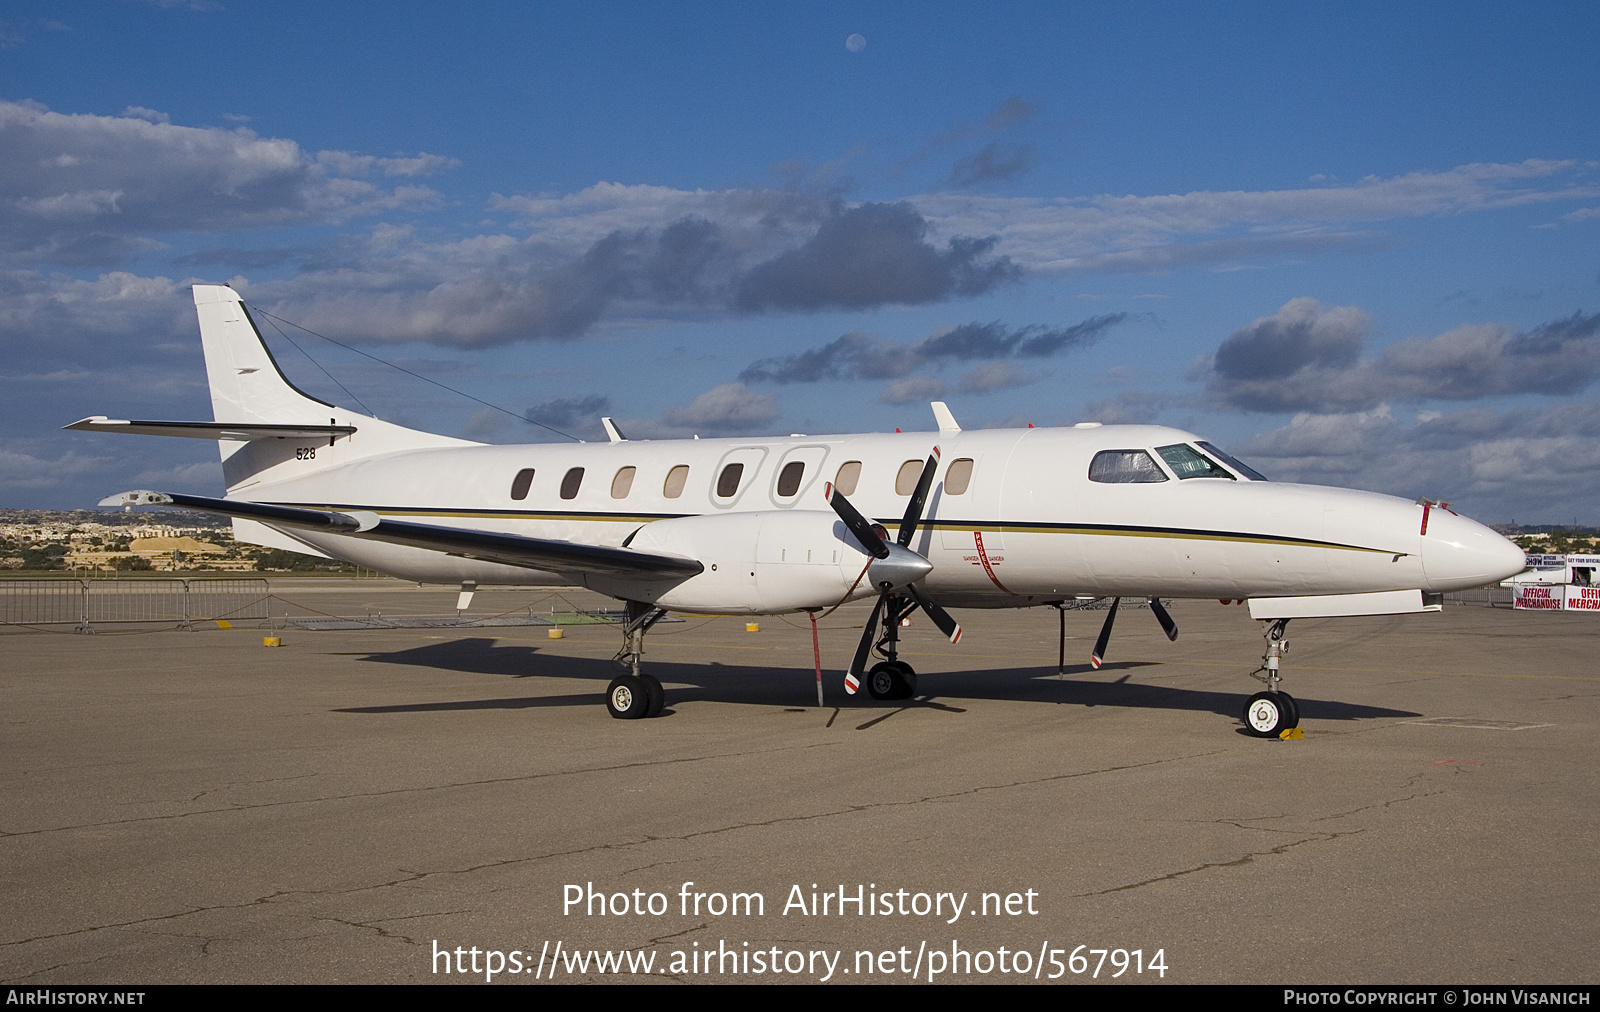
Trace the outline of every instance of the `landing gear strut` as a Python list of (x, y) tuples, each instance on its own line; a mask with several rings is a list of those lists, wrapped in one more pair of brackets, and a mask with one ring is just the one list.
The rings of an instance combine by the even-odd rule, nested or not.
[(664, 609), (631, 600), (626, 602), (625, 620), (623, 626), (624, 644), (613, 661), (628, 668), (628, 672), (613, 679), (607, 690), (607, 709), (615, 719), (634, 719), (659, 716), (665, 706), (664, 690), (658, 678), (642, 671), (642, 646), (645, 633), (668, 612)]
[(1266, 643), (1262, 664), (1250, 675), (1266, 684), (1267, 689), (1251, 696), (1242, 712), (1246, 733), (1263, 738), (1279, 737), (1282, 732), (1296, 728), (1299, 723), (1299, 708), (1293, 697), (1279, 689), (1281, 659), (1290, 646), (1285, 636), (1289, 619), (1283, 618), (1270, 621), (1263, 632)]
[(898, 659), (898, 632), (901, 622), (917, 608), (915, 600), (897, 595), (889, 595), (885, 611), (885, 631), (873, 648), (886, 659), (870, 669), (865, 680), (869, 695), (878, 700), (905, 699), (915, 696), (917, 680), (915, 671), (910, 665)]

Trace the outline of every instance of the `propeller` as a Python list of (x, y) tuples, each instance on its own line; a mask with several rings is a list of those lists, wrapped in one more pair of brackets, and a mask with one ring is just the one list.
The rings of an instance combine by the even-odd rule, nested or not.
[(1175, 641), (1178, 637), (1178, 630), (1175, 622), (1157, 597), (1151, 597), (1149, 601), (1149, 606), (1157, 619), (1169, 641)]
[(1120, 601), (1120, 596), (1113, 599), (1108, 613), (1097, 638), (1090, 660), (1093, 668), (1098, 669), (1102, 666), (1103, 658), (1108, 644)]
[[(1102, 665), (1120, 601), (1119, 597), (1114, 599), (1096, 641), (1090, 660), (1093, 667), (1098, 670)], [(1175, 622), (1157, 597), (1148, 598), (1150, 608), (1170, 642), (1178, 638), (1178, 630)]]
[(871, 523), (830, 483), (824, 488), (827, 501), (864, 549), (873, 557), (866, 574), (879, 593), (846, 676), (846, 690), (854, 694), (871, 653), (881, 614), (888, 623), (897, 622), (911, 611), (891, 604), (902, 589), (952, 643), (958, 642), (961, 634), (960, 625), (917, 585), (934, 568), (926, 558), (909, 547), (916, 534), (939, 461), (940, 451), (936, 446), (926, 462), (893, 542), (887, 541), (883, 527)]

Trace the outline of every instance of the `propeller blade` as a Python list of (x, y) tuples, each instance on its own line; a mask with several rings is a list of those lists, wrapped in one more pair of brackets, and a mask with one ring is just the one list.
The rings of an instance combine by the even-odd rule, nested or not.
[(846, 682), (847, 693), (854, 695), (865, 670), (866, 665), (876, 633), (880, 611), (884, 608), (888, 595), (884, 594), (875, 602), (857, 649), (847, 673)]
[(1175, 622), (1157, 597), (1151, 597), (1149, 601), (1149, 606), (1160, 624), (1169, 641), (1175, 641), (1178, 637), (1178, 630)]
[(1120, 601), (1120, 597), (1114, 599), (1098, 637), (1091, 658), (1091, 664), (1096, 670), (1101, 667)]
[(873, 528), (872, 524), (863, 517), (830, 482), (825, 488), (825, 498), (846, 526), (866, 551), (878, 559), (887, 558), (890, 554), (888, 546)]
[(916, 487), (908, 503), (897, 537), (897, 543), (903, 547), (908, 547), (922, 518), (923, 508), (937, 468), (940, 456), (940, 449), (936, 445), (927, 460)]
[(906, 588), (915, 599), (917, 603), (941, 631), (953, 644), (958, 643), (961, 635), (961, 627), (944, 609), (931, 599), (913, 583)]

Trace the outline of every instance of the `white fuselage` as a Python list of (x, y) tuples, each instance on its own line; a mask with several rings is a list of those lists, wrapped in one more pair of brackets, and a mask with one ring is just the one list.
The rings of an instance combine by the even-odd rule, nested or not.
[[(1091, 482), (1088, 467), (1097, 452), (1196, 442), (1190, 433), (1154, 425), (1068, 428), (533, 445), (452, 445), (383, 453), (342, 462), (342, 445), (317, 446), (320, 456), (299, 458), (288, 443), (273, 451), (279, 459), (230, 497), (323, 509), (369, 511), (395, 519), (688, 556), (706, 564), (699, 576), (647, 584), (592, 575), (578, 577), (594, 590), (674, 608), (732, 613), (768, 613), (819, 607), (873, 592), (869, 581), (855, 582), (869, 559), (824, 500), (823, 490), (848, 462), (860, 462), (858, 483), (843, 490), (859, 511), (896, 531), (910, 492), (895, 482), (907, 461), (922, 462), (936, 444), (943, 455), (912, 548), (934, 564), (922, 587), (952, 607), (1016, 607), (1084, 595), (1240, 598), (1369, 593), (1412, 589), (1439, 592), (1483, 585), (1521, 569), (1521, 550), (1480, 524), (1435, 508), (1422, 534), (1423, 506), (1390, 496), (1328, 487), (1210, 477), (1181, 479), (1163, 463), (1166, 480), (1129, 484)], [(573, 577), (333, 534), (284, 531), (325, 554), (418, 581), (569, 585)], [(972, 460), (970, 480), (959, 495), (945, 487), (951, 466)], [(718, 482), (730, 462), (745, 465), (732, 495), (718, 495)], [(795, 461), (805, 465), (792, 495), (780, 495), (779, 478)], [(689, 469), (678, 496), (668, 496), (668, 475), (681, 466)], [(563, 497), (563, 479), (580, 466), (585, 471), (574, 495)], [(512, 498), (517, 475), (530, 467), (535, 472), (522, 498)], [(634, 468), (630, 483), (616, 480), (625, 468)]]

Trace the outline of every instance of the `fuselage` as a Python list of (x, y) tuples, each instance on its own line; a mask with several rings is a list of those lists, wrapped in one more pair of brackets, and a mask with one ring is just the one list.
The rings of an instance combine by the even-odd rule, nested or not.
[[(345, 511), (541, 538), (680, 553), (707, 564), (701, 576), (645, 588), (584, 577), (595, 590), (695, 610), (758, 613), (812, 607), (849, 592), (869, 559), (823, 500), (825, 483), (836, 483), (862, 513), (896, 531), (923, 461), (936, 444), (942, 453), (922, 523), (910, 547), (934, 564), (921, 586), (950, 607), (1017, 607), (1084, 595), (1237, 598), (1349, 594), (1411, 589), (1434, 593), (1493, 583), (1523, 568), (1521, 550), (1485, 526), (1434, 508), (1423, 534), (1423, 505), (1369, 492), (1250, 479), (1246, 471), (1220, 465), (1192, 433), (1160, 426), (1081, 426), (1069, 428), (528, 445), (450, 445), (377, 454), (341, 462), (341, 446), (278, 447), (279, 460), (229, 495), (254, 501)], [(338, 535), (294, 532), (292, 536), (327, 554), (418, 581), (491, 584), (572, 583), (572, 577)], [(1213, 459), (1204, 476), (1183, 477), (1180, 446)], [(1145, 469), (1132, 481), (1100, 463), (1128, 460)], [(864, 580), (855, 596), (873, 592)]]

